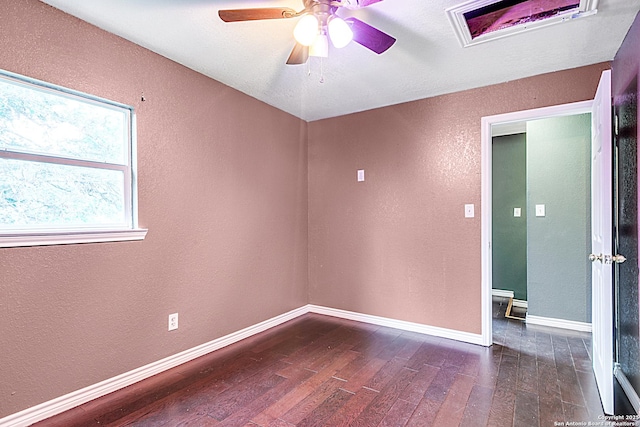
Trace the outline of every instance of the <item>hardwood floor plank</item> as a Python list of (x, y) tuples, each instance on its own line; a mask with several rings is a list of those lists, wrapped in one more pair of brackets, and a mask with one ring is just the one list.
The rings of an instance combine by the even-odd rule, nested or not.
[(370, 426), (376, 426), (380, 424), (397, 400), (399, 396), (410, 383), (418, 372), (407, 368), (402, 368), (398, 374), (381, 389), (380, 393), (376, 396), (355, 421), (353, 425)]
[(389, 410), (378, 426), (381, 427), (403, 427), (408, 421), (417, 406), (417, 403), (412, 403), (398, 398)]
[(561, 398), (563, 402), (567, 402), (579, 406), (585, 406), (585, 401), (580, 387), (574, 386), (579, 383), (576, 372), (572, 364), (558, 363), (557, 371), (558, 377), (558, 381), (561, 394)]
[(493, 346), (487, 349), (485, 353), (482, 354), (479, 360), (479, 365), (478, 374), (476, 377), (476, 384), (490, 388), (495, 388), (499, 370), (503, 347), (495, 344)]
[(425, 364), (430, 352), (437, 350), (439, 340), (432, 339), (430, 340), (425, 340), (414, 354), (409, 360), (406, 364), (407, 367), (413, 369), (418, 370)]
[(428, 365), (423, 365), (422, 369), (419, 370), (412, 381), (401, 394), (398, 398), (417, 405), (420, 401), (433, 380), (439, 372), (439, 368)]
[(353, 396), (353, 394), (343, 390), (337, 389), (327, 398), (304, 418), (300, 422), (296, 423), (296, 427), (319, 427), (324, 425), (325, 421), (346, 404)]
[(417, 406), (406, 425), (406, 427), (429, 427), (434, 426), (434, 421), (439, 410), (442, 404), (442, 401), (434, 401), (424, 397)]
[(397, 359), (393, 358), (383, 365), (381, 369), (377, 371), (373, 377), (364, 384), (364, 387), (377, 391), (382, 390), (388, 383), (392, 381), (395, 375), (402, 371), (405, 361), (401, 359)]
[[(382, 359), (373, 358), (349, 379), (345, 383), (342, 388), (350, 392), (355, 393), (364, 385), (370, 383), (373, 378), (388, 362)], [(335, 377), (340, 378), (340, 375)]]
[(551, 340), (551, 336), (547, 333), (543, 332), (536, 332), (536, 356), (538, 361), (544, 362), (548, 364), (555, 364), (554, 352)]
[(185, 421), (175, 424), (175, 427), (212, 427), (219, 426), (219, 422), (216, 420), (206, 415), (202, 416), (197, 416)]
[(552, 398), (560, 400), (560, 391), (558, 383), (557, 369), (556, 368), (555, 363), (550, 363), (537, 360), (538, 374), (538, 393), (541, 397)]
[(540, 426), (551, 426), (558, 425), (554, 423), (564, 422), (564, 412), (561, 400), (550, 396), (539, 396), (539, 420)]
[(418, 350), (424, 341), (423, 335), (415, 333), (408, 332), (404, 332), (401, 336), (406, 339), (404, 346), (398, 352), (395, 357), (408, 360), (412, 358), (413, 356)]
[(345, 366), (337, 371), (334, 376), (339, 379), (347, 381), (351, 380), (355, 374), (363, 368), (372, 359), (358, 352), (354, 352), (357, 356), (349, 363)]
[(423, 363), (433, 366), (439, 367), (444, 365), (448, 360), (451, 349), (445, 345), (439, 345), (434, 347), (431, 351), (427, 353)]
[(468, 400), (474, 385), (474, 378), (459, 374), (456, 374), (455, 379), (443, 403), (434, 420), (435, 425), (440, 426), (457, 426), (461, 423)]
[(305, 368), (316, 372), (320, 371), (331, 364), (340, 357), (343, 352), (350, 351), (352, 345), (349, 343), (341, 343), (332, 348), (331, 345), (325, 353), (322, 356), (317, 358), (313, 361), (307, 361), (310, 363), (304, 364), (299, 365)]
[(603, 407), (600, 398), (599, 391), (598, 391), (593, 371), (588, 372), (582, 371), (576, 371), (577, 378), (584, 397), (586, 406), (592, 420), (598, 420), (603, 419), (604, 413)]
[(353, 347), (353, 350), (370, 357), (377, 357), (378, 354), (385, 350), (388, 345), (396, 338), (400, 335), (400, 331), (391, 332), (386, 328), (380, 328), (370, 335), (367, 340), (362, 341), (361, 343)]
[(468, 348), (468, 349), (462, 365), (459, 372), (464, 375), (473, 377), (477, 377), (480, 371), (481, 364), (481, 360), (488, 357), (489, 348), (478, 346), (472, 346)]
[(270, 427), (295, 427), (295, 426), (280, 419), (276, 419), (267, 425)]
[(574, 365), (576, 370), (579, 371), (592, 372), (592, 362), (587, 351), (583, 340), (579, 338), (573, 337), (569, 337), (568, 341)]
[[(390, 359), (397, 356), (397, 355), (405, 346), (411, 342), (411, 340), (402, 334), (400, 334), (388, 345), (378, 354), (378, 357), (384, 359)], [(406, 357), (401, 359), (407, 359)]]
[[(311, 413), (338, 390), (344, 383), (343, 381), (333, 378), (329, 378), (328, 380), (316, 388), (301, 400), (286, 413), (279, 417), (280, 418), (289, 423), (296, 425), (309, 415)], [(342, 393), (348, 393), (343, 390)]]
[(539, 427), (539, 407), (537, 394), (523, 390), (517, 390), (516, 395), (515, 405), (514, 426), (531, 427)]
[(549, 361), (546, 351), (543, 358), (538, 361), (538, 388), (539, 410), (539, 420), (540, 426), (554, 425), (554, 423), (563, 421), (563, 411), (555, 361)]
[(522, 391), (537, 394), (538, 390), (538, 377), (537, 364), (535, 355), (521, 354), (518, 359), (517, 380), (516, 387), (518, 391)]
[(437, 402), (443, 402), (445, 399), (449, 391), (451, 386), (454, 382), (459, 369), (459, 368), (455, 366), (446, 365), (439, 368), (438, 372), (433, 380), (425, 392), (424, 397), (426, 399)]
[(493, 397), (494, 389), (475, 384), (472, 389), (468, 399), (460, 425), (463, 426), (478, 427), (487, 425), (490, 413), (492, 397)]
[(489, 415), (488, 426), (507, 426), (514, 425), (515, 402), (516, 398), (515, 389), (503, 388), (499, 383), (494, 391)]
[(370, 403), (379, 393), (372, 390), (362, 388), (352, 396), (350, 400), (330, 417), (325, 424), (327, 426), (333, 426), (348, 427), (353, 425), (354, 421)]
[(512, 392), (515, 392), (517, 383), (517, 378), (519, 358), (510, 354), (503, 354), (501, 360), (497, 380), (497, 388), (507, 389)]
[(578, 405), (573, 404), (568, 402), (563, 402), (564, 419), (570, 422), (574, 422), (579, 423), (584, 422), (588, 423), (589, 422), (598, 421), (598, 419), (592, 419), (586, 407)]
[(465, 364), (468, 353), (466, 346), (460, 345), (456, 343), (447, 343), (449, 348), (448, 352), (443, 363), (444, 364), (455, 366), (462, 368)]
[(80, 405), (79, 407), (73, 408), (55, 417), (51, 418), (45, 422), (36, 423), (35, 426), (58, 427), (80, 427), (97, 426), (99, 425), (92, 415), (87, 413)]

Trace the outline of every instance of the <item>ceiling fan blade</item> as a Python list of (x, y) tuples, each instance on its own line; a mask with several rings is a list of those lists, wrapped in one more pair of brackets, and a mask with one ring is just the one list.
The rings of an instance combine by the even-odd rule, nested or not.
[(353, 40), (358, 43), (378, 54), (382, 53), (389, 49), (394, 44), (396, 40), (395, 38), (353, 17), (345, 18), (345, 20), (350, 26), (353, 32)]
[(309, 53), (309, 47), (303, 45), (299, 43), (296, 43), (286, 63), (288, 65), (297, 65), (306, 63), (308, 59)]
[(221, 19), (226, 22), (232, 22), (256, 20), (290, 18), (298, 14), (293, 9), (283, 7), (279, 8), (265, 8), (241, 9), (219, 10), (218, 14)]

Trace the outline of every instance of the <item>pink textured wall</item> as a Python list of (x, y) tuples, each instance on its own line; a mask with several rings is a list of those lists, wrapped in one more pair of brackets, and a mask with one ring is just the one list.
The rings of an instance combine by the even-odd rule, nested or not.
[[(309, 128), (309, 285), (310, 303), (473, 333), (481, 334), (481, 220), (481, 117), (490, 115), (592, 99), (602, 70), (609, 68), (608, 62), (577, 69), (548, 74), (501, 84), (310, 123)], [(464, 218), (464, 206), (467, 202), (475, 204), (475, 219)], [(365, 169), (365, 182), (356, 182), (357, 169)]]
[[(124, 40), (107, 33), (34, 0), (3, 0), (0, 4), (0, 41), (0, 68), (134, 106), (138, 117), (139, 223), (150, 230), (145, 241), (134, 242), (0, 249), (0, 418), (7, 415), (155, 361), (307, 304), (307, 182), (306, 123)], [(180, 329), (167, 333), (167, 316), (179, 312)], [(139, 101), (143, 91), (147, 101)]]

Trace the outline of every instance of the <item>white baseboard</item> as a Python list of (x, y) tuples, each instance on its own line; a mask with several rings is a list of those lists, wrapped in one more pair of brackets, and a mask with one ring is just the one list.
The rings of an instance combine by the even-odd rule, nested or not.
[(514, 291), (510, 290), (494, 289), (492, 289), (492, 296), (509, 298), (513, 298), (514, 296)]
[(125, 387), (182, 364), (281, 324), (308, 312), (308, 307), (304, 306), (230, 334), (179, 353), (84, 388), (59, 397), (0, 419), (0, 427), (25, 427), (58, 414)]
[(628, 379), (622, 370), (620, 364), (616, 362), (614, 369), (614, 375), (637, 414), (640, 414), (640, 398), (633, 387)]
[(528, 309), (528, 302), (524, 300), (513, 299), (512, 304), (515, 307)]
[(348, 311), (332, 308), (314, 305), (308, 305), (310, 312), (320, 314), (352, 320), (414, 332), (475, 344), (482, 345), (482, 335), (448, 329), (405, 321)]
[(537, 316), (527, 315), (526, 319), (526, 323), (528, 324), (552, 327), (573, 330), (583, 332), (592, 332), (592, 325), (589, 323), (573, 321), (561, 319), (542, 317)]
[(175, 367), (269, 329), (307, 313), (315, 313), (410, 331), (474, 344), (482, 345), (482, 335), (431, 326), (354, 312), (308, 304), (241, 330), (176, 354), (117, 376), (37, 405), (0, 419), (0, 427), (26, 427), (103, 396)]

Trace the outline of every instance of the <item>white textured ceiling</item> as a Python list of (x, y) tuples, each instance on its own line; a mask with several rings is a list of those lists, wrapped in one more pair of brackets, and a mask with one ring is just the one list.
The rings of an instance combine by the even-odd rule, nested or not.
[(640, 0), (600, 0), (597, 14), (462, 49), (444, 10), (465, 0), (386, 0), (352, 12), (341, 7), (339, 15), (353, 16), (395, 37), (398, 42), (380, 56), (353, 42), (343, 49), (331, 49), (327, 59), (310, 58), (308, 65), (289, 66), (285, 63), (294, 44), (292, 33), (297, 19), (223, 23), (217, 15), (218, 9), (229, 9), (282, 6), (298, 10), (303, 8), (301, 0), (40, 0), (48, 4), (160, 54), (275, 107), (308, 121), (316, 120), (507, 81), (538, 74), (612, 60), (640, 7)]

